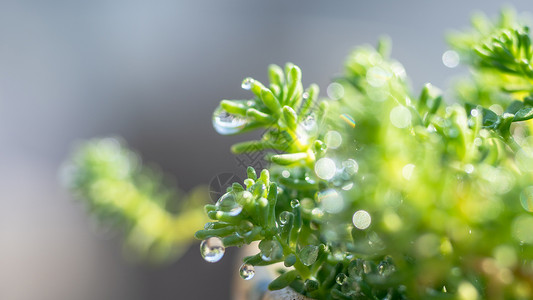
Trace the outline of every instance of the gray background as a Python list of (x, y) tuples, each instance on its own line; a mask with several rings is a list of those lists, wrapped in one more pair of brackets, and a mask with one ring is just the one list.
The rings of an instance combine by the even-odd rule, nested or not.
[[(503, 4), (496, 1), (281, 1), (20, 1), (0, 1), (0, 299), (32, 300), (37, 299), (229, 299), (231, 274), (236, 271), (230, 255), (218, 264), (203, 263), (195, 245), (179, 262), (157, 267), (128, 262), (122, 255), (120, 236), (98, 234), (82, 206), (74, 202), (58, 181), (58, 169), (75, 141), (98, 136), (119, 135), (142, 154), (145, 161), (154, 162), (175, 177), (180, 188), (187, 190), (200, 183), (207, 183), (217, 173), (238, 171), (237, 163), (229, 151), (229, 145), (244, 138), (218, 136), (211, 127), (211, 113), (221, 98), (245, 98), (250, 95), (240, 89), (240, 81), (248, 75), (265, 81), (267, 64), (293, 62), (302, 67), (304, 84), (317, 82), (324, 91), (330, 78), (341, 71), (344, 58), (354, 46), (365, 43), (375, 44), (378, 36), (388, 34), (394, 42), (393, 56), (404, 64), (416, 89), (428, 80), (439, 86), (448, 86), (447, 78), (459, 71), (442, 66), (441, 55), (446, 49), (444, 34), (449, 29), (466, 27), (472, 12), (478, 10), (494, 15)], [(531, 1), (513, 1), (513, 5), (520, 11), (533, 11)]]

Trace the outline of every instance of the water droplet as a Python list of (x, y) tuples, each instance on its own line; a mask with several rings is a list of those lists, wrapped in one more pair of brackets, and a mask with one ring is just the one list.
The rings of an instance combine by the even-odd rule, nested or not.
[(225, 248), (223, 244), (222, 240), (217, 237), (211, 237), (201, 242), (200, 246), (200, 250), (201, 254), (205, 261), (212, 263), (218, 262), (224, 255), (225, 251)]
[(460, 61), (460, 59), (459, 55), (456, 51), (452, 50), (447, 50), (449, 51), (445, 51), (442, 56), (442, 61), (445, 66), (449, 68), (454, 68), (458, 66)]
[(259, 248), (261, 252), (261, 259), (264, 261), (275, 261), (279, 260), (283, 258), (283, 250), (281, 245), (278, 241), (272, 240), (264, 240), (259, 243)]
[(291, 177), (290, 176), (290, 172), (287, 170), (283, 170), (281, 174), (282, 174), (282, 177), (287, 178)]
[(234, 195), (233, 192), (228, 192), (220, 197), (216, 204), (218, 210), (227, 213), (231, 216), (235, 216), (241, 213), (242, 209), (242, 206), (238, 204)]
[(529, 186), (524, 189), (520, 195), (520, 201), (522, 206), (526, 211), (533, 212), (533, 186)]
[(248, 236), (253, 228), (253, 224), (249, 221), (243, 220), (239, 226), (237, 227), (236, 234), (241, 237), (243, 237), (243, 238)]
[(319, 178), (326, 180), (333, 178), (336, 172), (336, 168), (335, 163), (332, 159), (324, 157), (324, 158), (319, 159), (315, 164), (315, 172)]
[(245, 280), (249, 280), (253, 278), (255, 274), (255, 270), (253, 266), (249, 264), (242, 264), (239, 271), (240, 276)]
[(325, 136), (324, 139), (325, 142), (328, 147), (328, 148), (335, 149), (336, 149), (341, 145), (342, 141), (342, 137), (340, 133), (336, 131), (328, 131)]
[(242, 89), (246, 90), (250, 90), (252, 85), (254, 81), (255, 80), (249, 77), (248, 77), (243, 80), (241, 85)]
[(325, 211), (333, 214), (341, 212), (344, 208), (345, 205), (343, 197), (334, 189), (328, 189), (317, 193), (317, 199), (320, 204), (320, 207)]
[(319, 249), (320, 248), (314, 245), (307, 245), (300, 251), (299, 256), (300, 260), (304, 265), (309, 266), (316, 262), (318, 255)]
[(379, 275), (384, 276), (389, 276), (395, 271), (395, 267), (394, 266), (391, 262), (387, 260), (382, 260), (378, 266), (378, 271)]
[(390, 113), (389, 117), (391, 122), (395, 127), (400, 128), (405, 128), (409, 126), (411, 122), (411, 114), (408, 108), (405, 107), (400, 105), (393, 108)]
[(342, 85), (338, 83), (334, 82), (330, 84), (329, 84), (326, 91), (329, 98), (333, 100), (337, 100), (343, 97), (344, 95), (344, 89)]
[(290, 213), (288, 211), (284, 211), (280, 213), (279, 218), (279, 222), (280, 220), (281, 225), (285, 225), (289, 220), (290, 216)]
[(309, 93), (308, 92), (304, 92), (302, 95), (302, 98), (305, 100), (309, 98)]
[(291, 200), (290, 204), (292, 208), (296, 208), (300, 206), (300, 204), (299, 200), (295, 199), (294, 199), (292, 200)]
[(363, 230), (369, 227), (371, 223), (371, 217), (369, 213), (363, 210), (358, 210), (360, 211), (355, 212), (352, 219), (353, 223), (355, 227), (361, 230)]
[(347, 276), (343, 273), (339, 273), (336, 277), (336, 283), (340, 285), (343, 285), (347, 280)]
[(248, 120), (244, 117), (237, 115), (231, 114), (225, 111), (220, 105), (213, 114), (213, 118), (212, 120), (214, 129), (220, 134), (225, 135), (229, 135), (234, 134), (239, 132), (248, 124)]

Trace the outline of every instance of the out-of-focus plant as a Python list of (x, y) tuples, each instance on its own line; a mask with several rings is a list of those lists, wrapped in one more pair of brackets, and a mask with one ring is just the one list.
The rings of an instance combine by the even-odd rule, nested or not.
[[(259, 140), (242, 142), (231, 147), (234, 153), (262, 153), (271, 164), (264, 170), (247, 169), (247, 180), (234, 183), (216, 203), (205, 205), (205, 212), (210, 221), (194, 235), (202, 241), (199, 249), (207, 262), (215, 262), (223, 258), (225, 247), (246, 245), (258, 240), (258, 253), (245, 258), (239, 271), (242, 279), (253, 279), (254, 267), (281, 263), (279, 274), (268, 286), (273, 290), (289, 287), (302, 295), (320, 299), (533, 299), (533, 124), (533, 51), (529, 29), (508, 10), (495, 23), (480, 15), (473, 18), (473, 29), (449, 35), (451, 48), (443, 58), (462, 61), (471, 71), (471, 76), (457, 83), (454, 99), (444, 99), (440, 90), (427, 83), (418, 94), (410, 90), (403, 65), (389, 57), (389, 42), (383, 39), (376, 49), (366, 45), (353, 51), (346, 60), (344, 73), (328, 86), (328, 99), (319, 99), (317, 86), (302, 87), (301, 70), (290, 62), (283, 68), (272, 64), (269, 68), (269, 85), (247, 77), (240, 86), (254, 95), (249, 100), (223, 100), (213, 114), (213, 125), (220, 134), (233, 134), (260, 129), (265, 132)], [(189, 227), (203, 221), (195, 195), (188, 198), (196, 205), (170, 212), (166, 201), (168, 195), (151, 172), (140, 167), (137, 157), (114, 140), (90, 141), (74, 156), (68, 177), (73, 190), (87, 201), (98, 216), (116, 218), (126, 224), (131, 242), (143, 252), (155, 253), (156, 257), (188, 242), (192, 234)]]
[(318, 88), (314, 85), (303, 91), (300, 68), (288, 63), (284, 69), (274, 65), (269, 68), (270, 85), (264, 85), (250, 78), (244, 80), (241, 86), (255, 95), (251, 100), (223, 100), (213, 116), (214, 127), (222, 134), (233, 134), (260, 127), (265, 131), (261, 140), (237, 144), (231, 149), (236, 153), (273, 149), (266, 157), (272, 165), (258, 174), (250, 167), (244, 185), (236, 182), (216, 204), (206, 206), (207, 215), (213, 220), (195, 235), (203, 240), (201, 250), (206, 260), (213, 262), (222, 258), (224, 246), (240, 246), (259, 240), (259, 254), (244, 258), (240, 273), (245, 280), (253, 277), (254, 267), (283, 262), (279, 277), (270, 282), (270, 289), (289, 287), (306, 296), (319, 299), (530, 299), (533, 295), (533, 215), (533, 158), (530, 120), (533, 116), (533, 73), (531, 40), (528, 28), (521, 25), (510, 12), (504, 12), (499, 22), (492, 23), (482, 16), (474, 18), (474, 30), (450, 36), (451, 54), (472, 68), (472, 80), (462, 82), (457, 89), (458, 100), (445, 102), (439, 90), (428, 83), (416, 97), (409, 90), (403, 66), (389, 57), (388, 44), (384, 39), (375, 51), (372, 47), (360, 47), (347, 58), (344, 74), (328, 87), (329, 99), (317, 100)]
[[(127, 235), (126, 244), (138, 254), (141, 258), (156, 262), (161, 262), (178, 256), (190, 245), (196, 227), (203, 225), (206, 220), (202, 207), (207, 201), (207, 189), (199, 187), (185, 196), (170, 188), (170, 184), (164, 184), (167, 180), (161, 172), (142, 165), (138, 155), (127, 148), (115, 137), (88, 141), (80, 145), (64, 168), (64, 172), (66, 183), (77, 197), (84, 200), (90, 211), (100, 222), (108, 226), (123, 228)], [(180, 197), (182, 201), (175, 201)]]

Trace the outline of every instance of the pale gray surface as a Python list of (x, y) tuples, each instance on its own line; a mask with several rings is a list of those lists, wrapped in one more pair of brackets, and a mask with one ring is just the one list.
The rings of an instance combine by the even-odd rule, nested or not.
[[(330, 78), (340, 71), (345, 56), (356, 44), (375, 43), (380, 34), (389, 34), (394, 41), (393, 56), (404, 64), (416, 88), (427, 80), (443, 87), (448, 76), (457, 72), (441, 65), (441, 54), (446, 48), (443, 37), (446, 29), (466, 27), (471, 12), (478, 9), (494, 15), (503, 4), (499, 2), (475, 1), (245, 1), (19, 1), (0, 1), (0, 299), (30, 300), (39, 299), (228, 299), (232, 265), (230, 256), (217, 264), (203, 264), (195, 248), (184, 259), (167, 267), (147, 267), (128, 263), (122, 258), (119, 238), (105, 239), (91, 231), (89, 218), (58, 184), (56, 172), (74, 141), (101, 135), (121, 135), (148, 160), (161, 165), (164, 170), (174, 175), (183, 189), (207, 182), (217, 173), (236, 170), (236, 162), (229, 152), (229, 144), (242, 138), (218, 136), (211, 127), (211, 112), (221, 98), (242, 98), (250, 96), (239, 88), (241, 79), (249, 75), (264, 81), (268, 64), (290, 61), (300, 65), (304, 73), (304, 83), (317, 82), (324, 91)], [(533, 11), (533, 5), (524, 0), (511, 2), (520, 9)]]

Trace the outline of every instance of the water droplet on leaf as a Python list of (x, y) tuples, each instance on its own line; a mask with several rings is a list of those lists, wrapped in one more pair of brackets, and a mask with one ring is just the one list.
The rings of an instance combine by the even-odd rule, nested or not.
[(225, 111), (220, 105), (213, 114), (213, 126), (218, 133), (224, 135), (229, 135), (237, 133), (241, 131), (248, 123), (248, 119), (242, 116), (231, 114)]
[(246, 90), (250, 90), (252, 85), (254, 81), (255, 80), (249, 77), (248, 77), (243, 80), (241, 85), (242, 89)]
[(264, 240), (259, 243), (259, 248), (261, 252), (261, 259), (264, 261), (275, 261), (279, 260), (283, 258), (283, 251), (282, 247), (280, 243), (274, 240)]
[(253, 266), (249, 264), (242, 264), (240, 268), (239, 273), (242, 279), (243, 278), (245, 280), (249, 280), (253, 278), (255, 274), (255, 270)]
[(221, 196), (221, 198), (217, 201), (216, 205), (218, 210), (227, 213), (231, 216), (236, 216), (241, 213), (242, 209), (242, 206), (238, 204), (234, 195), (231, 191)]
[(336, 283), (340, 285), (343, 285), (347, 280), (347, 276), (343, 273), (339, 273), (336, 277)]
[(221, 239), (217, 237), (211, 237), (201, 242), (200, 247), (200, 251), (202, 256), (207, 262), (214, 263), (219, 261), (223, 257), (225, 252), (225, 248)]
[(282, 225), (286, 224), (288, 221), (290, 217), (290, 213), (288, 211), (284, 211), (282, 212), (281, 212), (279, 216), (279, 220), (281, 224)]
[(290, 204), (292, 208), (296, 208), (299, 207), (300, 203), (299, 200), (295, 199), (294, 199), (292, 200), (291, 200)]
[(300, 260), (304, 265), (309, 266), (316, 262), (318, 255), (319, 249), (317, 246), (311, 245), (307, 245), (300, 251), (299, 256)]

